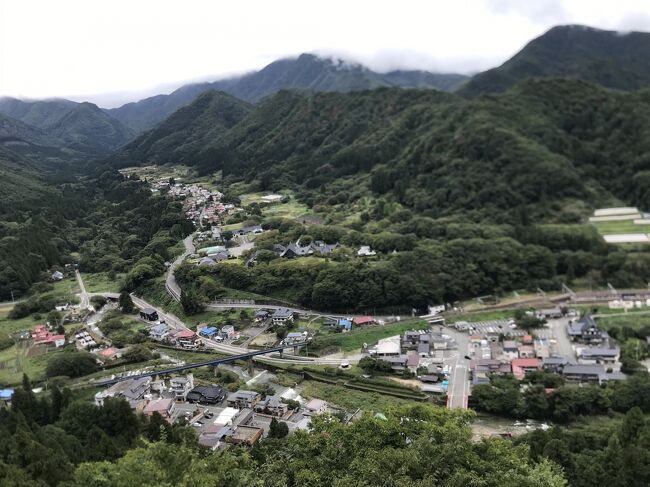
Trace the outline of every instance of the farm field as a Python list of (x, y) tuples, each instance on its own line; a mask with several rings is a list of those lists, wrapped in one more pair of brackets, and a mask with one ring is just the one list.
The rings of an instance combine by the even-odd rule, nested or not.
[(82, 273), (81, 275), (87, 292), (92, 293), (107, 292), (116, 293), (120, 291), (121, 285), (121, 281), (125, 274), (117, 274), (114, 280), (110, 278), (107, 273)]
[(340, 385), (323, 383), (317, 381), (307, 380), (301, 383), (301, 394), (309, 398), (313, 397), (321, 399), (340, 407), (351, 410), (361, 409), (374, 412), (383, 412), (392, 407), (413, 404), (413, 401), (390, 396), (375, 392), (361, 391), (351, 389)]
[(338, 348), (344, 351), (351, 351), (360, 350), (364, 343), (371, 345), (375, 344), (378, 340), (392, 336), (399, 335), (408, 330), (419, 329), (429, 329), (429, 324), (423, 321), (411, 321), (407, 322), (401, 322), (379, 326), (374, 326), (355, 330), (345, 333), (333, 333), (325, 335), (317, 335), (310, 345), (310, 350), (321, 350), (333, 348)]
[(639, 329), (646, 326), (650, 326), (650, 312), (644, 313), (634, 313), (623, 315), (601, 317), (598, 319), (598, 323), (603, 329), (608, 330), (615, 327), (635, 329)]
[(32, 329), (36, 325), (45, 323), (45, 315), (41, 314), (35, 314), (19, 319), (11, 319), (7, 317), (12, 308), (12, 306), (5, 307), (0, 308), (0, 332), (11, 334), (19, 331)]
[(634, 224), (633, 220), (619, 220), (615, 221), (594, 222), (592, 223), (602, 235), (609, 234), (619, 234), (642, 233), (650, 233), (650, 225), (640, 225)]
[(44, 378), (48, 358), (54, 353), (60, 353), (58, 352), (39, 353), (36, 349), (23, 348), (16, 345), (0, 352), (0, 387), (17, 385), (21, 383), (23, 374), (26, 373), (32, 381), (38, 381)]

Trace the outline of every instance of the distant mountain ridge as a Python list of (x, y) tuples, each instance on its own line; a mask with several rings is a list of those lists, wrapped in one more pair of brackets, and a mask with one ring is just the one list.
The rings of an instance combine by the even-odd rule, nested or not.
[(0, 99), (0, 112), (3, 116), (4, 137), (16, 136), (15, 145), (20, 141), (29, 144), (59, 148), (86, 153), (107, 153), (119, 147), (133, 138), (134, 132), (117, 120), (111, 117), (94, 104), (86, 102), (80, 103), (62, 99), (44, 100), (22, 100), (6, 97)]
[(192, 102), (199, 94), (208, 90), (222, 91), (248, 102), (255, 102), (282, 89), (293, 89), (323, 92), (348, 92), (382, 87), (427, 88), (445, 91), (452, 91), (466, 81), (469, 77), (459, 74), (439, 74), (422, 71), (394, 71), (387, 73), (377, 73), (359, 64), (324, 58), (311, 54), (302, 54), (294, 59), (281, 59), (271, 63), (262, 69), (242, 76), (210, 82), (186, 85), (167, 95), (159, 95), (124, 105), (118, 108), (104, 110), (109, 114), (135, 130), (145, 130), (151, 128), (179, 108)]
[(460, 95), (475, 96), (486, 93), (503, 92), (520, 81), (532, 77), (567, 77), (580, 79), (609, 88), (624, 90), (634, 90), (650, 85), (650, 33), (642, 32), (621, 33), (577, 25), (556, 26), (532, 41), (502, 65), (476, 75), (457, 91)]

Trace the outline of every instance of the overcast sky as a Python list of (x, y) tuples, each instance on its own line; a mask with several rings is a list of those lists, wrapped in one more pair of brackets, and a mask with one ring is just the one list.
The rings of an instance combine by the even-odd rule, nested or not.
[(334, 55), (361, 62), (378, 71), (402, 68), (449, 72), (472, 73), (500, 64), (521, 48), (526, 42), (554, 25), (576, 23), (617, 30), (650, 30), (650, 0), (367, 0), (264, 0), (256, 1), (176, 0), (0, 0), (0, 95), (37, 98), (54, 96), (93, 101), (103, 106), (113, 106), (156, 93), (167, 93), (187, 81), (212, 79), (260, 68), (276, 59), (306, 52)]

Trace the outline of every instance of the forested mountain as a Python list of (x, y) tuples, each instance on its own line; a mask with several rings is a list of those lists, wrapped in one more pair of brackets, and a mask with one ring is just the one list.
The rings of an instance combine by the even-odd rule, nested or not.
[(0, 98), (0, 121), (2, 125), (0, 137), (7, 143), (63, 149), (69, 155), (77, 153), (106, 153), (122, 145), (133, 138), (134, 132), (92, 103), (78, 103), (67, 100), (24, 101), (11, 98)]
[(124, 163), (128, 164), (130, 160), (143, 161), (150, 163), (159, 163), (174, 162), (192, 164), (191, 156), (212, 143), (243, 119), (253, 109), (249, 104), (224, 93), (210, 90), (198, 96), (196, 100), (189, 105), (181, 108), (153, 129), (141, 135), (125, 147), (122, 152), (125, 156)]
[(517, 54), (500, 66), (476, 75), (459, 90), (460, 95), (474, 96), (484, 93), (501, 92), (520, 81), (530, 77), (568, 77), (577, 78), (611, 88), (626, 90), (633, 90), (650, 85), (650, 33), (642, 32), (621, 33), (576, 25), (554, 27), (540, 37), (531, 41)]
[(0, 99), (0, 113), (21, 121), (29, 125), (43, 129), (47, 129), (53, 125), (78, 104), (70, 100), (62, 99), (36, 100), (21, 100), (9, 97), (4, 97)]
[[(436, 217), (459, 213), (498, 220), (521, 206), (541, 215), (557, 211), (561, 202), (580, 199), (588, 206), (609, 203), (615, 198), (643, 206), (650, 205), (650, 194), (646, 183), (650, 161), (650, 99), (647, 93), (617, 93), (577, 80), (527, 80), (504, 94), (471, 100), (435, 91), (384, 89), (350, 93), (324, 93), (309, 95), (284, 91), (263, 101), (237, 125), (217, 138), (207, 137), (210, 123), (195, 124), (192, 140), (212, 142), (184, 155), (184, 159), (206, 172), (220, 169), (235, 176), (259, 181), (260, 189), (297, 188), (308, 201), (314, 202), (323, 197), (350, 191), (340, 186), (342, 179), (355, 180), (355, 191), (384, 195), (426, 215)], [(133, 146), (123, 155), (127, 161), (145, 163), (155, 159), (150, 154), (142, 159)], [(145, 137), (150, 147), (156, 147), (154, 132)], [(198, 100), (193, 109), (200, 112), (205, 100)], [(562, 218), (575, 220), (576, 215), (565, 214)]]
[(332, 91), (345, 92), (393, 86), (398, 87), (432, 88), (450, 92), (466, 81), (467, 76), (456, 74), (439, 74), (422, 71), (395, 71), (383, 74), (372, 71), (358, 64), (323, 58), (310, 54), (303, 54), (295, 59), (281, 59), (270, 64), (259, 71), (237, 77), (206, 83), (186, 85), (168, 95), (160, 95), (105, 111), (135, 130), (145, 130), (152, 127), (180, 107), (189, 103), (199, 94), (210, 89), (223, 91), (243, 100), (253, 102), (282, 89), (295, 89), (328, 92)]
[(134, 135), (133, 131), (117, 120), (109, 116), (97, 106), (91, 103), (84, 102), (77, 105), (47, 129), (49, 133), (59, 138), (70, 148), (85, 151), (96, 151), (100, 152), (119, 147), (131, 139)]

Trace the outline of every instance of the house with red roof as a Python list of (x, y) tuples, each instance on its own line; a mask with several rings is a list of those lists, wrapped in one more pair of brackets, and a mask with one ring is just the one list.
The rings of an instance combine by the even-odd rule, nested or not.
[(97, 352), (97, 354), (101, 361), (105, 363), (116, 359), (120, 357), (121, 353), (114, 347), (110, 347), (104, 349)]
[(193, 330), (185, 329), (178, 332), (174, 336), (174, 340), (177, 345), (181, 347), (186, 348), (193, 349), (198, 347), (200, 343), (200, 338)]
[(156, 412), (162, 416), (166, 418), (170, 417), (173, 411), (174, 407), (174, 400), (170, 398), (160, 398), (150, 401), (144, 408), (143, 413), (148, 416), (152, 416)]
[(519, 380), (523, 379), (528, 372), (539, 370), (541, 369), (541, 361), (537, 358), (519, 358), (517, 359), (513, 359), (511, 363), (513, 375)]
[(353, 323), (358, 326), (367, 325), (371, 325), (376, 324), (376, 320), (373, 317), (369, 316), (360, 316), (353, 319)]
[(66, 338), (64, 334), (56, 334), (58, 335), (51, 334), (46, 325), (37, 325), (32, 332), (31, 335), (35, 345), (55, 346), (57, 348), (64, 346), (66, 342)]

